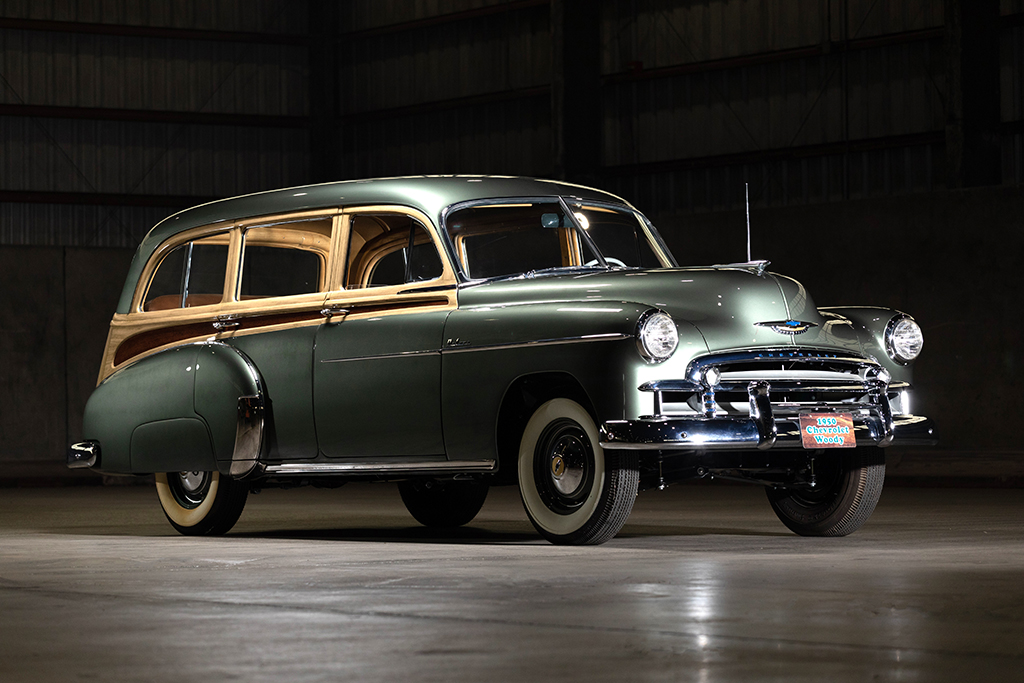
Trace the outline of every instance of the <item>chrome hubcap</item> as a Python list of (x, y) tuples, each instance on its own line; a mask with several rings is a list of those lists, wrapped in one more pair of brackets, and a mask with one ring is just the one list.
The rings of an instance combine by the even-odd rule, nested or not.
[(204, 484), (205, 473), (198, 471), (193, 471), (189, 472), (180, 472), (179, 476), (182, 488), (189, 493), (194, 493), (200, 490)]
[(554, 488), (563, 495), (570, 496), (579, 490), (585, 476), (587, 458), (586, 457), (586, 449), (579, 439), (572, 435), (562, 435), (556, 442), (551, 450), (550, 471)]

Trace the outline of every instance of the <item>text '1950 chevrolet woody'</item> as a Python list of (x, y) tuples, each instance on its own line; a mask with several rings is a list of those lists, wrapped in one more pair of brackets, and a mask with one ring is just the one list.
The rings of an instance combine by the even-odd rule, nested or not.
[(845, 535), (859, 528), (873, 511), (883, 485), (885, 446), (935, 444), (934, 424), (911, 411), (911, 366), (924, 344), (920, 328), (909, 315), (879, 307), (818, 308), (798, 281), (765, 270), (766, 262), (681, 268), (650, 222), (626, 201), (602, 191), (564, 183), (518, 178), (454, 176), (349, 181), (267, 192), (210, 203), (178, 213), (154, 227), (138, 248), (109, 331), (97, 386), (86, 407), (82, 441), (70, 447), (67, 464), (109, 473), (155, 474), (160, 503), (171, 524), (183, 534), (223, 534), (235, 524), (251, 490), (300, 485), (335, 486), (355, 479), (396, 481), (410, 514), (427, 526), (460, 526), (475, 518), (491, 485), (518, 484), (526, 512), (539, 533), (554, 543), (593, 544), (611, 539), (625, 523), (639, 491), (694, 477), (730, 478), (765, 486), (772, 506), (785, 526), (803, 535)]

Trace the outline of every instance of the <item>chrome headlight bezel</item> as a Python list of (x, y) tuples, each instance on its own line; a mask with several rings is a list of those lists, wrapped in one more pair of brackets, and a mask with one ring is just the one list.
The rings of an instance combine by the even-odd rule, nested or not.
[(884, 340), (887, 353), (891, 359), (902, 365), (909, 365), (919, 356), (923, 347), (923, 333), (920, 327), (911, 316), (901, 314), (892, 318), (887, 325), (884, 334)]
[(643, 314), (638, 320), (635, 333), (637, 347), (640, 354), (648, 363), (659, 363), (663, 362), (672, 356), (678, 346), (679, 340), (678, 328), (670, 314), (657, 309), (652, 309)]

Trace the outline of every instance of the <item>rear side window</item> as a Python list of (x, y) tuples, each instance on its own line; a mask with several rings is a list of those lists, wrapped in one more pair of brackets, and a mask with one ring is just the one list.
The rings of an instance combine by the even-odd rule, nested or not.
[(228, 234), (223, 234), (192, 241), (174, 248), (160, 263), (150, 283), (143, 305), (143, 310), (152, 311), (194, 307), (220, 303), (223, 297), (228, 251)]
[(238, 295), (239, 300), (306, 294), (320, 291), (326, 282), (324, 276), (330, 242), (332, 219), (328, 217), (250, 228), (244, 232), (243, 241), (242, 267)]

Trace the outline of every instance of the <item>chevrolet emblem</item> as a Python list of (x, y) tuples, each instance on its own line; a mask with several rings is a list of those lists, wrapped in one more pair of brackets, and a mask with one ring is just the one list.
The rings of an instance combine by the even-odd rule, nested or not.
[(802, 333), (813, 327), (817, 327), (817, 323), (792, 320), (785, 321), (770, 321), (753, 323), (755, 326), (766, 327), (780, 334), (794, 335)]

